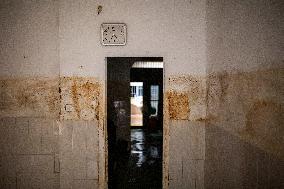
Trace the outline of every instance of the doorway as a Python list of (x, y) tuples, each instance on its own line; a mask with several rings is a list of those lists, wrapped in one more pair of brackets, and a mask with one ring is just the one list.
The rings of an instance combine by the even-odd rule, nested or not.
[(108, 154), (108, 185), (110, 189), (145, 188), (162, 189), (162, 167), (163, 145), (163, 57), (107, 57), (107, 120)]

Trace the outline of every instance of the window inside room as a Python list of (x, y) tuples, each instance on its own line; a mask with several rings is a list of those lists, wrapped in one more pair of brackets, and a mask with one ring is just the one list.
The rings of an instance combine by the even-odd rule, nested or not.
[(143, 82), (130, 82), (131, 92), (130, 102), (131, 104), (131, 126), (143, 126), (143, 111), (142, 113), (143, 105)]
[(150, 88), (150, 93), (151, 91), (150, 97), (150, 101), (151, 107), (150, 116), (156, 116), (158, 115), (158, 111), (159, 95), (159, 86), (157, 85), (151, 85)]

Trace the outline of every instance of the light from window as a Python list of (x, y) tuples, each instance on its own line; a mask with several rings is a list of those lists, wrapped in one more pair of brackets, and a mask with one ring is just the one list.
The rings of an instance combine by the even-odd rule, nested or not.
[(158, 114), (158, 110), (159, 94), (159, 86), (157, 85), (151, 85), (150, 88), (151, 93), (150, 100), (151, 108), (150, 112), (150, 116), (157, 116)]

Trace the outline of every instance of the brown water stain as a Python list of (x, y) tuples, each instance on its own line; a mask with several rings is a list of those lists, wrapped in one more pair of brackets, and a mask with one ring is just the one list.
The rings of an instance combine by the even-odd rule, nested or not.
[[(79, 120), (77, 119), (87, 120), (91, 120), (95, 119), (99, 121), (102, 109), (100, 106), (104, 103), (99, 102), (102, 100), (102, 87), (100, 83), (96, 78), (84, 77), (65, 77), (61, 78), (62, 104), (62, 109), (61, 107), (63, 119), (72, 119)], [(74, 108), (75, 112), (66, 112), (63, 107), (67, 104), (71, 104)]]
[[(169, 107), (173, 110), (170, 115), (172, 116), (171, 119), (183, 119), (193, 121), (197, 121), (203, 119), (206, 115), (205, 116), (206, 110), (206, 77), (198, 75), (179, 75), (177, 76), (170, 76), (168, 80), (168, 86), (170, 91), (174, 91), (178, 94), (182, 94), (181, 96), (173, 97), (169, 102)], [(179, 100), (185, 101), (178, 105), (177, 106)], [(183, 108), (184, 105), (187, 108)]]
[(73, 82), (73, 86), (72, 84), (71, 89), (72, 97), (74, 108), (77, 114), (77, 116), (80, 120), (80, 107), (79, 100), (78, 87), (75, 79)]
[(222, 102), (227, 94), (229, 85), (229, 76), (227, 72), (222, 72), (224, 73), (218, 74), (218, 79), (220, 83), (221, 91), (220, 96), (220, 100), (221, 98)]
[[(246, 124), (245, 131), (251, 135), (255, 135), (258, 131), (259, 129), (263, 129), (264, 126), (270, 128), (268, 129), (273, 129), (272, 126), (276, 126), (276, 128), (278, 124), (279, 129), (282, 121), (283, 110), (281, 107), (281, 105), (276, 103), (272, 101), (259, 100), (255, 102), (254, 102), (252, 106), (249, 110), (246, 115)], [(268, 134), (267, 131), (266, 134)]]
[(188, 120), (189, 115), (190, 111), (189, 104), (189, 98), (187, 94), (174, 91), (169, 91), (166, 93), (166, 97), (168, 101), (168, 108), (169, 118), (175, 120)]
[(1, 79), (1, 95), (2, 97), (0, 101), (1, 107), (1, 116), (13, 116), (15, 117), (20, 116), (53, 116), (57, 117), (59, 112), (59, 104), (60, 102), (58, 90), (59, 84), (59, 80), (55, 78), (37, 77), (30, 78), (7, 78)]
[(191, 104), (199, 103), (205, 99), (206, 89), (205, 85), (203, 85), (203, 81), (205, 81), (205, 77), (200, 76), (186, 75), (183, 75), (179, 76), (173, 76), (169, 77), (168, 81), (169, 85), (170, 88), (179, 90), (180, 89), (187, 92)]
[(168, 82), (169, 80), (169, 84), (173, 84), (177, 85), (181, 83), (198, 83), (200, 79), (200, 77), (199, 76), (185, 75), (181, 75), (177, 76), (173, 76), (169, 77)]
[[(212, 73), (208, 75), (207, 89), (206, 110), (208, 115), (215, 117), (213, 121), (214, 125), (224, 129), (234, 135), (251, 144), (252, 144), (265, 151), (279, 156), (284, 157), (283, 138), (284, 133), (283, 124), (283, 104), (281, 100), (283, 97), (283, 79), (284, 69), (279, 68), (277, 69), (261, 70), (249, 72), (238, 72), (230, 73), (228, 72)], [(211, 121), (205, 123), (213, 123)]]
[(209, 116), (197, 118), (195, 121), (208, 123), (212, 123), (212, 122), (217, 120), (217, 118), (212, 115), (207, 115)]
[(283, 142), (284, 131), (283, 124), (283, 116), (284, 114), (283, 107), (279, 104), (272, 101), (261, 100), (257, 100), (253, 104), (249, 110), (246, 115), (246, 123), (244, 131), (240, 133), (243, 137), (257, 144), (263, 149), (283, 158), (284, 158), (283, 147), (284, 143)]

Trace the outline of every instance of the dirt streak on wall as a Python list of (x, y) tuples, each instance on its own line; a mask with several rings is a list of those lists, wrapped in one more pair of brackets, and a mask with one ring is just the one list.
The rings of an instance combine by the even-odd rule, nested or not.
[(212, 73), (208, 76), (207, 109), (207, 117), (215, 117), (216, 119), (210, 121), (208, 125), (214, 125), (219, 127), (247, 142), (267, 152), (275, 155), (284, 159), (284, 147), (283, 138), (284, 134), (283, 121), (284, 110), (283, 109), (284, 95), (283, 91), (284, 81), (284, 68), (279, 68), (277, 69), (273, 69), (251, 72), (229, 73), (225, 72), (219, 73)]
[[(0, 78), (0, 84), (1, 88), (0, 95), (1, 95), (0, 102), (1, 117), (52, 117), (59, 118), (60, 113), (62, 119), (87, 120), (99, 120), (99, 116), (103, 117), (102, 106), (102, 85), (96, 78), (76, 77), (62, 77), (61, 79), (44, 77), (26, 77), (24, 78)], [(60, 109), (60, 103), (62, 107)]]
[(107, 156), (105, 156), (106, 152), (106, 132), (104, 122), (105, 122), (104, 109), (104, 87), (101, 81), (96, 78), (92, 77), (60, 77), (60, 88), (61, 108), (60, 117), (61, 121), (70, 121), (74, 123), (79, 123), (83, 120), (89, 123), (93, 123), (93, 121), (98, 121), (97, 124), (91, 126), (93, 127), (97, 127), (97, 133), (89, 133), (93, 138), (97, 138), (95, 147), (97, 148), (100, 153), (90, 154), (96, 156), (97, 167), (95, 171), (97, 171), (98, 178), (99, 182), (98, 181), (99, 188), (104, 188), (106, 175), (105, 175), (107, 167), (106, 166), (106, 160)]
[(60, 79), (61, 101), (61, 119), (66, 120), (99, 120), (100, 114), (102, 118), (102, 115), (102, 87), (101, 83), (96, 78), (78, 77), (63, 77)]
[(1, 117), (52, 117), (59, 118), (60, 103), (58, 87), (59, 87), (59, 81), (57, 78), (37, 77), (26, 77), (24, 78), (1, 78), (0, 82), (1, 88), (0, 92), (1, 96), (0, 103)]
[(169, 88), (166, 92), (166, 97), (168, 105), (168, 109), (169, 119), (174, 120), (183, 120), (196, 121), (200, 121), (205, 119), (205, 108), (206, 108), (205, 104), (206, 90), (206, 78), (201, 76), (183, 75), (179, 76), (170, 76), (167, 82)]
[[(165, 182), (164, 185), (168, 184), (169, 188), (203, 188), (204, 184), (204, 176), (205, 142), (205, 132), (206, 110), (206, 77), (202, 75), (172, 75), (166, 81), (167, 90), (165, 94), (164, 111), (164, 131), (165, 135), (164, 142), (164, 149), (166, 158), (168, 165), (164, 167), (164, 171), (168, 171), (168, 175), (165, 175), (165, 179), (168, 179), (168, 182)], [(186, 144), (186, 150), (184, 147)]]

